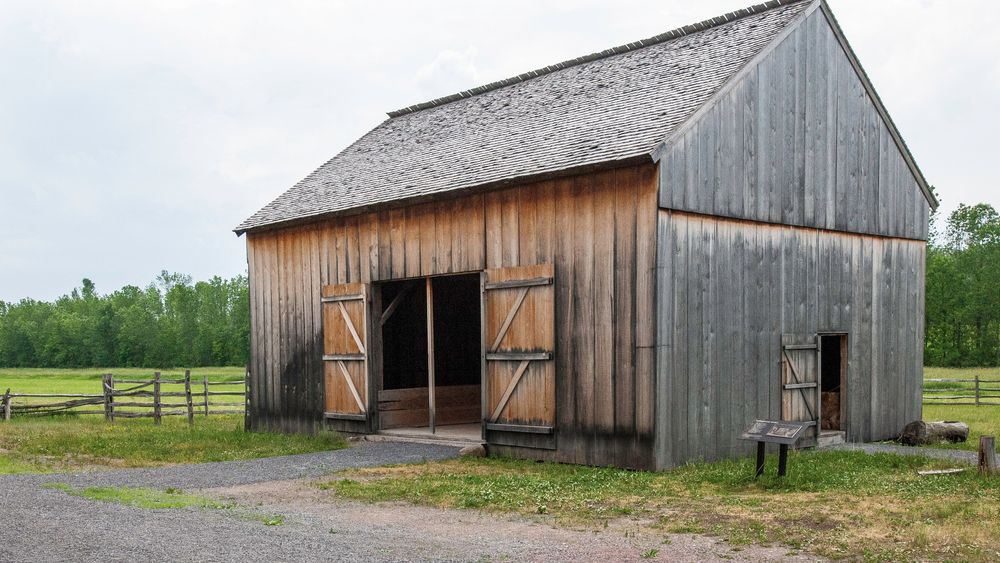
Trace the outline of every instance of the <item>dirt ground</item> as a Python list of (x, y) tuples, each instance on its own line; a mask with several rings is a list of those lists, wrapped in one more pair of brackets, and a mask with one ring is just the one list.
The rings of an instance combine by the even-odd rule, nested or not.
[(537, 519), (491, 514), (470, 510), (446, 510), (395, 503), (366, 504), (337, 498), (332, 492), (318, 489), (310, 480), (291, 480), (202, 490), (205, 494), (269, 513), (283, 514), (287, 526), (300, 527), (314, 535), (334, 536), (339, 549), (364, 559), (405, 560), (511, 561), (739, 561), (816, 560), (806, 556), (789, 553), (788, 548), (749, 546), (732, 547), (714, 538), (696, 535), (669, 534), (653, 535), (643, 530), (645, 522), (627, 519), (614, 521), (602, 530), (573, 530), (551, 525), (542, 516)]
[[(294, 561), (298, 563), (337, 561), (629, 561), (742, 561), (807, 560), (815, 558), (793, 554), (784, 547), (731, 546), (713, 537), (654, 533), (644, 521), (622, 518), (601, 529), (569, 529), (554, 525), (546, 516), (528, 517), (493, 514), (472, 510), (446, 510), (395, 503), (368, 504), (345, 500), (314, 483), (342, 469), (445, 459), (458, 455), (455, 447), (397, 442), (364, 442), (343, 450), (241, 461), (182, 465), (155, 468), (43, 474), (0, 475), (0, 563), (47, 561), (141, 561), (210, 562)], [(162, 509), (141, 508), (68, 494), (66, 488), (96, 487), (144, 487), (160, 490), (171, 488), (224, 501), (218, 507)]]

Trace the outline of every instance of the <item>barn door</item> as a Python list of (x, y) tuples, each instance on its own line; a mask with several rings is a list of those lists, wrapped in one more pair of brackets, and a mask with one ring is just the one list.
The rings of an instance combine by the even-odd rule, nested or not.
[(485, 270), (483, 289), (484, 413), (487, 431), (552, 434), (555, 423), (555, 386), (554, 281), (552, 264)]
[(820, 386), (819, 382), (820, 362), (818, 339), (816, 335), (803, 335), (783, 334), (782, 338), (781, 377), (782, 392), (781, 420), (810, 422), (813, 426), (806, 431), (800, 445), (805, 446), (815, 442), (818, 435), (820, 408)]
[(325, 410), (327, 418), (366, 421), (368, 412), (368, 377), (367, 284), (356, 283), (323, 286), (322, 293), (324, 381), (325, 387)]

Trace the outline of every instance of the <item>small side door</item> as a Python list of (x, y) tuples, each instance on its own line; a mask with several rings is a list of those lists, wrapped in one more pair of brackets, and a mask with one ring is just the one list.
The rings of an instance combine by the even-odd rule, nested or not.
[(820, 409), (820, 351), (818, 335), (809, 335), (782, 334), (781, 377), (781, 420), (807, 422), (813, 425), (806, 432), (798, 445), (803, 446), (814, 445), (818, 436)]
[(485, 270), (483, 281), (483, 313), (484, 401), (485, 431), (487, 442), (534, 447), (554, 447), (555, 411), (555, 303), (554, 268), (550, 263), (532, 266)]
[(368, 419), (369, 389), (368, 364), (369, 364), (367, 311), (368, 307), (368, 284), (355, 283), (323, 286), (321, 295), (323, 323), (324, 403), (325, 416), (330, 419), (357, 422), (341, 429), (365, 432)]

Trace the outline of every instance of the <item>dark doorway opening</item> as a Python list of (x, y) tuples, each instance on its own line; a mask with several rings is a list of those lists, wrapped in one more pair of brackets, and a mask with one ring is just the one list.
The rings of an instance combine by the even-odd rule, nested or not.
[(481, 420), (481, 303), (479, 274), (468, 274), (381, 283), (381, 383), (379, 393), (379, 430), (405, 429), (411, 433), (462, 434), (454, 437), (479, 437)]
[(426, 388), (428, 384), (426, 306), (426, 295), (424, 289), (424, 279), (386, 283), (382, 285), (382, 302), (385, 309), (395, 302), (395, 307), (382, 325), (382, 389), (389, 390), (417, 388)]
[(820, 373), (821, 395), (821, 430), (843, 430), (843, 421), (845, 410), (845, 398), (847, 358), (847, 335), (843, 334), (821, 335), (821, 360)]

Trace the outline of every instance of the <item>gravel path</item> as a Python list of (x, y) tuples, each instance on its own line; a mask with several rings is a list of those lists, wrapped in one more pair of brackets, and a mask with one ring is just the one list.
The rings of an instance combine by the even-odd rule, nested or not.
[(104, 486), (109, 485), (138, 487), (196, 489), (321, 476), (343, 469), (446, 459), (457, 456), (459, 448), (445, 445), (404, 442), (377, 442), (361, 441), (346, 449), (331, 451), (238, 461), (180, 465), (146, 469), (133, 469), (38, 475), (0, 475), (0, 492), (20, 484), (36, 484), (53, 481), (82, 486)]
[(965, 464), (977, 465), (978, 459), (977, 452), (947, 449), (922, 447), (915, 447), (891, 444), (875, 443), (843, 443), (824, 449), (851, 451), (863, 451), (869, 453), (887, 453), (910, 456), (918, 456), (939, 459), (949, 460)]
[[(607, 530), (571, 530), (553, 526), (541, 516), (534, 520), (463, 510), (444, 510), (400, 504), (368, 504), (346, 501), (314, 486), (310, 479), (344, 468), (448, 458), (456, 455), (456, 447), (393, 442), (362, 442), (347, 450), (247, 461), (72, 474), (0, 476), (0, 563), (63, 561), (144, 561), (209, 562), (294, 561), (298, 562), (349, 561), (644, 561), (643, 554), (654, 548), (660, 561), (763, 561), (812, 559), (790, 554), (784, 547), (730, 546), (716, 539), (692, 535), (665, 535), (651, 531), (650, 522), (622, 520), (612, 522)], [(231, 502), (231, 508), (142, 509), (81, 498), (43, 486), (47, 482), (64, 482), (75, 486), (114, 485), (179, 488)], [(283, 524), (269, 527), (263, 521), (280, 514)]]

